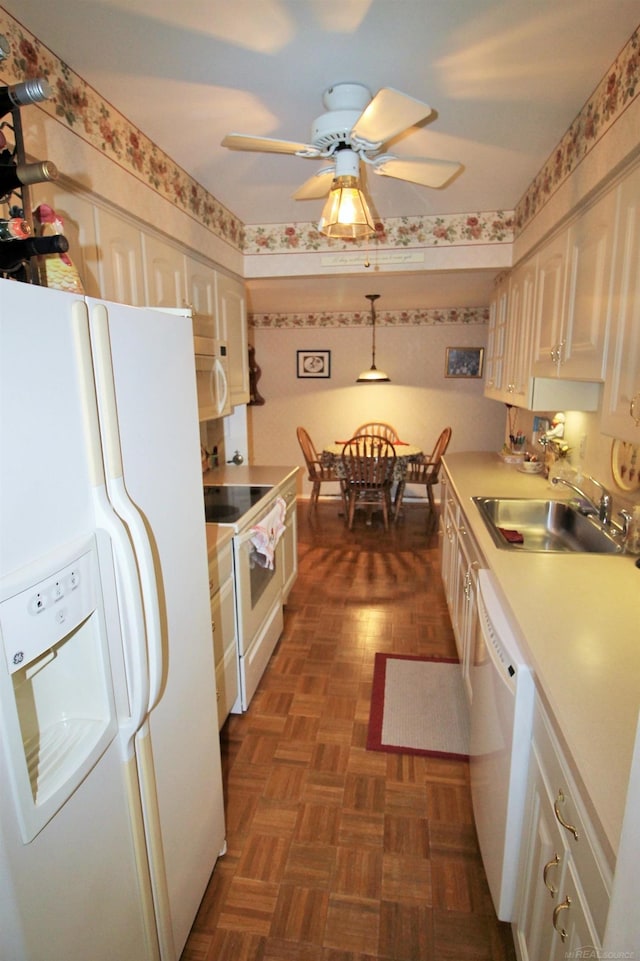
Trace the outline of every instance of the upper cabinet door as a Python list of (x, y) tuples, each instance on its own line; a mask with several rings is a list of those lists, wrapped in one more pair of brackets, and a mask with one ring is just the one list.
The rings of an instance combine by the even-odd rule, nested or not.
[(141, 231), (137, 226), (102, 208), (95, 208), (96, 227), (99, 256), (100, 296), (110, 301), (142, 307), (145, 303), (142, 238)]
[(563, 232), (543, 247), (538, 256), (538, 265), (535, 302), (535, 327), (533, 357), (533, 373), (537, 376), (556, 376), (559, 368), (558, 348), (562, 339), (564, 292), (567, 256), (567, 233)]
[(225, 274), (218, 273), (216, 279), (216, 337), (226, 343), (228, 350), (228, 373), (231, 405), (247, 404), (250, 399), (248, 353), (248, 338), (245, 291), (242, 282)]
[(187, 256), (185, 260), (187, 301), (192, 311), (194, 335), (203, 337), (216, 338), (215, 312), (216, 282), (216, 273), (215, 269)]
[(621, 183), (619, 190), (619, 213), (611, 333), (601, 421), (601, 432), (636, 444), (640, 443), (640, 167)]
[(145, 273), (145, 287), (146, 305), (154, 307), (182, 308), (187, 306), (184, 285), (184, 256), (181, 251), (169, 244), (151, 235), (144, 234), (143, 238)]
[(568, 267), (566, 293), (566, 304), (560, 361), (561, 376), (590, 380), (603, 380), (605, 371), (607, 339), (609, 328), (613, 275), (613, 260), (616, 224), (616, 190), (610, 190), (570, 226), (568, 238)]
[(596, 381), (603, 379), (610, 317), (616, 220), (616, 191), (610, 191), (575, 220), (568, 228), (548, 243), (539, 253), (535, 311), (534, 375), (548, 377), (559, 376), (565, 379)]
[(533, 333), (535, 288), (537, 273), (537, 261), (535, 257), (516, 268), (511, 274), (509, 284), (509, 315), (505, 377), (506, 402), (525, 407), (529, 405), (531, 397), (531, 354)]
[(492, 399), (499, 400), (504, 400), (503, 384), (505, 373), (504, 367), (506, 358), (507, 332), (508, 292), (509, 286), (508, 275), (503, 275), (497, 282), (490, 304), (490, 314), (486, 353), (484, 394)]
[(30, 189), (32, 206), (34, 210), (42, 203), (49, 204), (62, 219), (64, 236), (69, 240), (69, 255), (78, 271), (85, 293), (89, 296), (99, 298), (108, 296), (102, 289), (96, 219), (97, 209), (89, 200), (79, 194), (68, 191), (55, 181), (31, 185)]

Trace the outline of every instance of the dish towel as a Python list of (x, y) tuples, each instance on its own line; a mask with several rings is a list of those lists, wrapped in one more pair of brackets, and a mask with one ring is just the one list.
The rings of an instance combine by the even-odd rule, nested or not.
[(264, 566), (273, 570), (275, 550), (279, 540), (285, 530), (284, 520), (286, 512), (286, 503), (282, 497), (278, 497), (273, 508), (261, 519), (260, 523), (250, 528), (251, 542), (258, 553), (263, 555), (266, 561)]

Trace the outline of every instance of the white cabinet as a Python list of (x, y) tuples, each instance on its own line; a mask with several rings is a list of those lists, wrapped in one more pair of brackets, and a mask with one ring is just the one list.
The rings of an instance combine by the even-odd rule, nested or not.
[(619, 213), (616, 255), (611, 340), (607, 366), (601, 421), (602, 432), (632, 443), (640, 443), (640, 168), (636, 168), (619, 186)]
[(184, 255), (178, 248), (150, 234), (143, 234), (143, 244), (145, 272), (145, 288), (146, 302), (147, 306), (173, 308), (186, 306), (184, 283)]
[(96, 232), (99, 254), (99, 272), (101, 297), (115, 302), (139, 306), (146, 304), (142, 239), (141, 231), (137, 226), (101, 207), (95, 209)]
[(453, 603), (453, 594), (455, 577), (456, 545), (455, 535), (457, 518), (457, 502), (450, 490), (451, 484), (444, 470), (440, 474), (441, 494), (441, 533), (442, 537), (441, 548), (441, 574), (447, 605), (451, 613)]
[(248, 353), (248, 335), (245, 291), (242, 282), (218, 271), (216, 279), (216, 337), (227, 344), (228, 352), (228, 367), (229, 387), (232, 406), (249, 403), (250, 397)]
[(64, 236), (69, 240), (69, 254), (78, 271), (86, 294), (93, 297), (103, 297), (100, 279), (99, 250), (97, 240), (95, 218), (96, 210), (91, 202), (82, 195), (68, 192), (57, 182), (40, 183), (30, 186), (32, 207), (34, 211), (42, 202), (50, 205), (62, 219)]
[(296, 580), (298, 568), (297, 539), (297, 514), (296, 481), (295, 476), (282, 491), (282, 496), (286, 503), (285, 530), (282, 537), (283, 542), (282, 563), (283, 603), (286, 604), (290, 592)]
[(186, 301), (192, 311), (194, 335), (202, 337), (213, 338), (217, 337), (215, 320), (216, 304), (216, 272), (214, 268), (186, 255), (185, 260), (185, 271)]
[(493, 295), (491, 299), (485, 363), (485, 381), (484, 392), (485, 396), (498, 400), (503, 400), (504, 368), (506, 359), (507, 339), (508, 281), (508, 274), (501, 274), (497, 280)]
[(531, 360), (534, 316), (534, 303), (537, 274), (537, 258), (534, 257), (515, 268), (509, 278), (507, 346), (503, 382), (503, 395), (501, 399), (517, 406), (528, 407), (532, 399)]
[(610, 898), (611, 876), (578, 790), (542, 705), (538, 699), (534, 717), (533, 747), (527, 792), (524, 832), (524, 853), (520, 872), (517, 913), (513, 932), (520, 961), (563, 961), (568, 957), (579, 957), (578, 949), (601, 949)]
[(564, 231), (547, 243), (538, 255), (538, 263), (535, 304), (535, 327), (532, 363), (534, 374), (545, 376), (554, 376), (558, 371), (558, 346), (562, 341), (564, 292), (567, 257), (567, 233)]
[(611, 304), (612, 274), (616, 221), (616, 191), (609, 191), (548, 243), (539, 253), (535, 311), (536, 320), (533, 359), (533, 373), (537, 376), (596, 381), (604, 378), (608, 328)]
[(449, 480), (444, 471), (441, 475), (442, 501), (444, 505), (441, 568), (443, 581), (464, 683), (469, 702), (472, 696), (470, 680), (470, 670), (476, 633), (477, 617), (477, 572), (481, 564), (481, 554), (469, 530), (465, 515), (456, 497)]
[(506, 403), (524, 407), (529, 406), (531, 399), (531, 353), (533, 330), (533, 311), (537, 261), (533, 258), (515, 268), (510, 274), (502, 276), (497, 285), (491, 302), (485, 373), (485, 396)]
[(224, 723), (238, 697), (239, 691), (237, 630), (236, 624), (235, 595), (231, 539), (209, 558), (209, 579), (212, 633), (214, 652), (218, 718), (220, 729)]

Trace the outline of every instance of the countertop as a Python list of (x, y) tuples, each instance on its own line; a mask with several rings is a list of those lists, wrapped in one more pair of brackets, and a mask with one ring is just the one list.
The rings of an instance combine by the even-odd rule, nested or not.
[(300, 467), (284, 466), (263, 466), (246, 464), (244, 465), (225, 465), (203, 472), (203, 485), (248, 485), (280, 487), (284, 485), (299, 472)]
[(552, 486), (541, 476), (529, 476), (502, 462), (496, 453), (453, 453), (444, 458), (445, 468), (466, 516), (471, 532), (494, 575), (516, 630), (518, 643), (533, 669), (540, 694), (556, 724), (579, 786), (584, 790), (606, 855), (613, 866), (618, 846), (640, 706), (640, 572), (630, 555), (539, 554), (497, 549), (471, 496), (518, 496), (567, 500), (573, 492)]

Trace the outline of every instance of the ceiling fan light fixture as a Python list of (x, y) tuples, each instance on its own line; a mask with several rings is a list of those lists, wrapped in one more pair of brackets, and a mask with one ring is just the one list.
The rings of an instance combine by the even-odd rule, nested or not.
[(372, 340), (372, 361), (371, 366), (368, 370), (362, 371), (355, 382), (361, 384), (384, 383), (391, 383), (390, 378), (385, 372), (377, 368), (375, 362), (375, 327), (376, 323), (375, 302), (379, 297), (379, 294), (370, 294), (365, 296), (370, 300), (371, 304)]
[(375, 226), (365, 196), (360, 188), (358, 178), (350, 175), (342, 175), (334, 179), (318, 225), (319, 232), (331, 238), (340, 239), (360, 239), (375, 235)]

